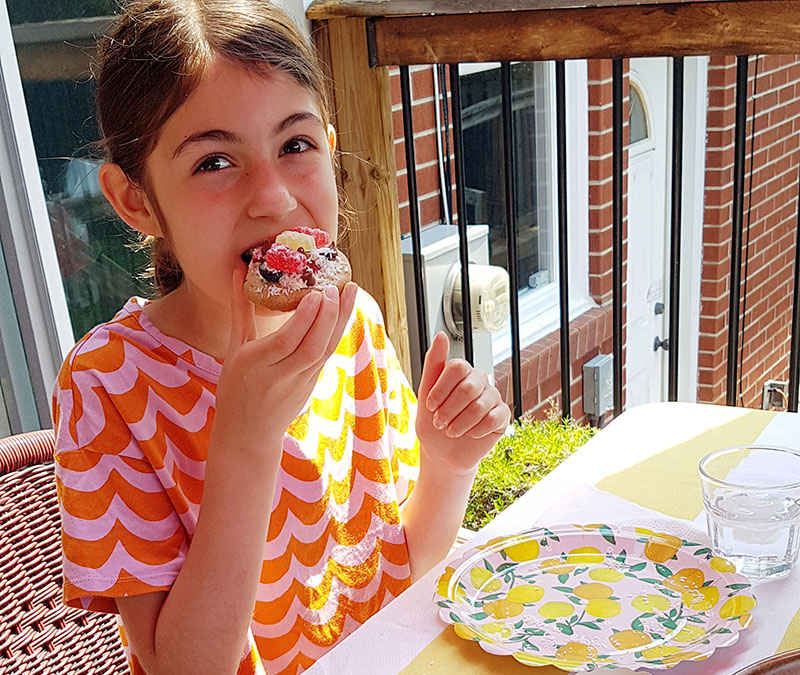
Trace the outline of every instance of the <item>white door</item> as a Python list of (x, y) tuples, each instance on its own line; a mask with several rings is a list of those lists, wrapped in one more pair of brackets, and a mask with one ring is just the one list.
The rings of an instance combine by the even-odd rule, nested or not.
[(655, 348), (656, 341), (667, 339), (668, 324), (666, 310), (668, 291), (668, 271), (665, 265), (665, 253), (668, 249), (667, 197), (669, 184), (667, 170), (669, 83), (668, 67), (671, 62), (665, 58), (631, 59), (631, 144), (629, 148), (628, 187), (627, 313), (626, 350), (626, 407), (666, 399), (667, 352), (662, 348)]

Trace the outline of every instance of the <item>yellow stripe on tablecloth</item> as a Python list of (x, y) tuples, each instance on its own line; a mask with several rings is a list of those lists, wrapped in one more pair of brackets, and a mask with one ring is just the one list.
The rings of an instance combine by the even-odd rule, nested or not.
[(531, 667), (520, 663), (510, 656), (498, 656), (487, 653), (476, 642), (460, 638), (456, 635), (452, 626), (448, 626), (440, 635), (425, 647), (407, 667), (400, 671), (400, 675), (483, 675), (489, 673), (502, 673), (506, 675), (556, 675), (565, 675), (564, 671), (552, 666), (537, 667), (532, 671)]
[(753, 443), (778, 413), (770, 411), (754, 410), (655, 455), (627, 469), (600, 480), (596, 487), (642, 506), (676, 518), (692, 521), (702, 512), (701, 487), (697, 467), (701, 459), (711, 451), (722, 448)]
[(800, 610), (794, 616), (789, 624), (779, 645), (775, 652), (776, 654), (800, 648)]

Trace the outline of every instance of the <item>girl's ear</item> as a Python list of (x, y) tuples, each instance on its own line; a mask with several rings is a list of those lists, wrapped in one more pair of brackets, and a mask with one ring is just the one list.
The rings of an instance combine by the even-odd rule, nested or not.
[(100, 186), (105, 196), (121, 219), (132, 228), (146, 235), (159, 237), (163, 236), (162, 230), (151, 204), (143, 190), (129, 179), (119, 165), (112, 163), (104, 163), (99, 170), (99, 180)]
[(334, 128), (331, 124), (328, 124), (327, 129), (327, 138), (329, 145), (329, 152), (333, 158), (336, 147), (336, 138), (337, 140), (336, 132)]

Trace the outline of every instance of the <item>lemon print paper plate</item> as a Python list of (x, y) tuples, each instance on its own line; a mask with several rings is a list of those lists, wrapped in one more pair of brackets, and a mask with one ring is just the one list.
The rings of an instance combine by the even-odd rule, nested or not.
[(735, 643), (741, 630), (750, 625), (755, 604), (750, 583), (725, 560), (713, 557), (706, 545), (643, 529), (600, 525), (538, 527), (467, 550), (439, 579), (436, 597), (442, 620), (454, 624), (458, 636), (479, 642), (483, 649), (493, 654), (510, 656), (530, 666), (552, 665), (569, 672), (577, 668), (590, 671), (603, 666), (656, 669), (667, 669), (684, 660), (701, 660), (711, 657), (716, 649)]

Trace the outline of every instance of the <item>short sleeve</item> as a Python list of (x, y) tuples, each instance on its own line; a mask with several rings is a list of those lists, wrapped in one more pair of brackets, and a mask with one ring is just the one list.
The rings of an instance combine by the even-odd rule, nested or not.
[(117, 613), (115, 598), (168, 590), (180, 571), (188, 548), (188, 535), (156, 470), (145, 456), (104, 385), (102, 371), (77, 367), (69, 358), (62, 368), (54, 392), (53, 408), (56, 435), (55, 470), (62, 529), (62, 554), (64, 578), (64, 601), (67, 605), (95, 611)]

